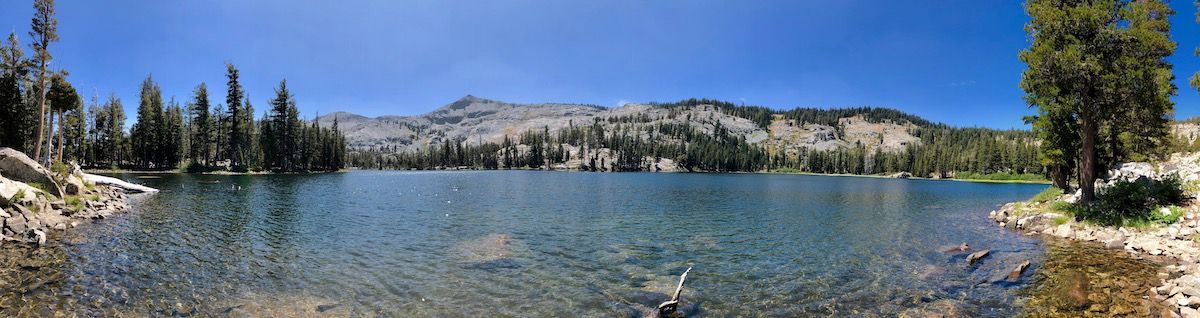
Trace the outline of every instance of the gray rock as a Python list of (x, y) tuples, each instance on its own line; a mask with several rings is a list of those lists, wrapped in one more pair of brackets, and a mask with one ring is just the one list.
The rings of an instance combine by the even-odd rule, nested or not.
[(44, 231), (35, 229), (33, 232), (35, 238), (39, 246), (43, 246), (45, 245), (47, 240), (46, 235)]
[(41, 184), (48, 193), (55, 196), (61, 197), (63, 194), (61, 187), (54, 179), (49, 171), (23, 153), (10, 148), (0, 148), (0, 174), (11, 180), (18, 181), (29, 184), (34, 183)]
[(26, 220), (22, 217), (18, 216), (16, 217), (6, 218), (4, 226), (15, 234), (19, 235), (25, 233), (27, 229)]
[(1200, 312), (1195, 309), (1188, 307), (1183, 307), (1179, 308), (1179, 313), (1181, 317), (1187, 318), (1191, 318), (1200, 317)]
[(1125, 244), (1125, 240), (1123, 236), (1117, 235), (1118, 236), (1105, 242), (1105, 248), (1110, 249), (1120, 249), (1124, 248)]
[(989, 255), (990, 251), (991, 250), (982, 250), (968, 255), (966, 259), (968, 263), (969, 264), (973, 264), (979, 260)]

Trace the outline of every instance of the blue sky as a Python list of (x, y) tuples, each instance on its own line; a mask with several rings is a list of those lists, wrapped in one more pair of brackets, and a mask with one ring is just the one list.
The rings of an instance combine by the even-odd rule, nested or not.
[[(1028, 44), (1022, 26), (1027, 20), (1018, 1), (716, 1), (533, 1), (519, 0), (341, 1), (223, 0), (201, 1), (108, 1), (58, 0), (61, 41), (53, 46), (54, 67), (70, 70), (70, 79), (84, 95), (120, 95), (132, 117), (140, 81), (151, 72), (167, 94), (185, 101), (199, 82), (207, 82), (214, 100), (224, 101), (224, 61), (233, 61), (242, 71), (244, 84), (260, 114), (280, 79), (287, 78), (305, 116), (342, 110), (368, 115), (425, 113), (467, 94), (513, 102), (571, 102), (614, 106), (624, 101), (672, 101), (690, 97), (706, 97), (778, 108), (872, 106), (892, 107), (958, 126), (1024, 127), (1019, 118), (1031, 112), (1023, 103), (1018, 83), (1023, 66), (1016, 54)], [(1200, 115), (1200, 95), (1186, 85), (1186, 78), (1200, 67), (1200, 59), (1191, 55), (1200, 38), (1191, 1), (1176, 0), (1173, 37), (1180, 45), (1172, 59), (1181, 93), (1175, 99), (1178, 118)], [(12, 0), (0, 3), (0, 28), (18, 32), (26, 45), (33, 1)]]

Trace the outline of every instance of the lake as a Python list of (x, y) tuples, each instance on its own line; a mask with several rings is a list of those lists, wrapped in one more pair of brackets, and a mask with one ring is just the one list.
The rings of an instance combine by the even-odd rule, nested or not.
[[(1002, 277), (1022, 260), (1042, 258), (1045, 248), (1039, 240), (994, 226), (985, 216), (999, 204), (1029, 198), (1047, 186), (797, 175), (731, 174), (575, 173), (526, 171), (414, 172), (355, 171), (315, 175), (219, 176), (166, 174), (140, 179), (133, 175), (120, 176), (164, 191), (135, 200), (133, 213), (85, 224), (62, 235), (63, 243), (37, 250), (7, 249), (9, 264), (21, 259), (48, 260), (39, 264), (19, 264), (0, 276), (18, 287), (1, 289), (0, 312), (11, 314), (77, 313), (85, 316), (125, 314), (159, 316), (528, 316), (637, 317), (666, 299), (684, 270), (691, 267), (680, 313), (691, 316), (881, 316), (952, 310), (964, 316), (1011, 316), (1019, 314), (1018, 292), (1031, 278), (1008, 281)], [(977, 265), (966, 265), (965, 254), (944, 252), (964, 242), (993, 253)]]

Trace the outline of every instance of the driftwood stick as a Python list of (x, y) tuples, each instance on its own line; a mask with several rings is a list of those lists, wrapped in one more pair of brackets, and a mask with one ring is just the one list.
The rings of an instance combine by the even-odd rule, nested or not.
[(688, 274), (692, 268), (690, 267), (681, 275), (680, 280), (674, 293), (671, 299), (659, 305), (658, 308), (660, 316), (666, 316), (671, 314), (675, 312), (678, 306), (679, 301), (683, 288), (686, 279)]

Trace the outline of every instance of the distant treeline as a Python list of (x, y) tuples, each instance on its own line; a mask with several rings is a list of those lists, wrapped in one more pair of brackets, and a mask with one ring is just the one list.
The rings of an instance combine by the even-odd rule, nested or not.
[[(673, 103), (653, 103), (654, 106), (673, 109), (667, 118), (675, 118), (688, 107), (709, 106), (729, 115), (753, 120), (762, 128), (767, 128), (775, 115), (800, 122), (838, 127), (838, 119), (860, 115), (867, 122), (913, 123), (915, 127), (909, 132), (922, 140), (900, 151), (886, 152), (859, 144), (832, 150), (805, 149), (792, 157), (780, 151), (771, 155), (762, 145), (749, 143), (742, 137), (730, 133), (721, 122), (708, 119), (687, 117), (685, 122), (695, 122), (708, 129), (701, 131), (692, 125), (669, 123), (653, 123), (658, 119), (643, 115), (597, 118), (588, 125), (572, 125), (554, 133), (547, 129), (528, 131), (498, 143), (474, 143), (464, 140), (445, 140), (419, 151), (402, 152), (395, 148), (377, 148), (361, 149), (351, 154), (350, 161), (353, 166), (390, 169), (431, 169), (441, 167), (464, 167), (484, 169), (548, 168), (575, 159), (585, 171), (610, 166), (612, 171), (642, 171), (651, 169), (646, 160), (671, 159), (687, 171), (741, 171), (794, 170), (819, 173), (878, 174), (906, 171), (922, 176), (949, 176), (953, 172), (1043, 174), (1032, 133), (1027, 131), (974, 128), (957, 128), (932, 123), (913, 115), (891, 109), (870, 107), (839, 109), (800, 108), (782, 111), (759, 106), (739, 106), (728, 102), (703, 99), (690, 99)], [(612, 163), (593, 161), (606, 159), (599, 149), (611, 151)], [(570, 159), (570, 147), (583, 156)]]

